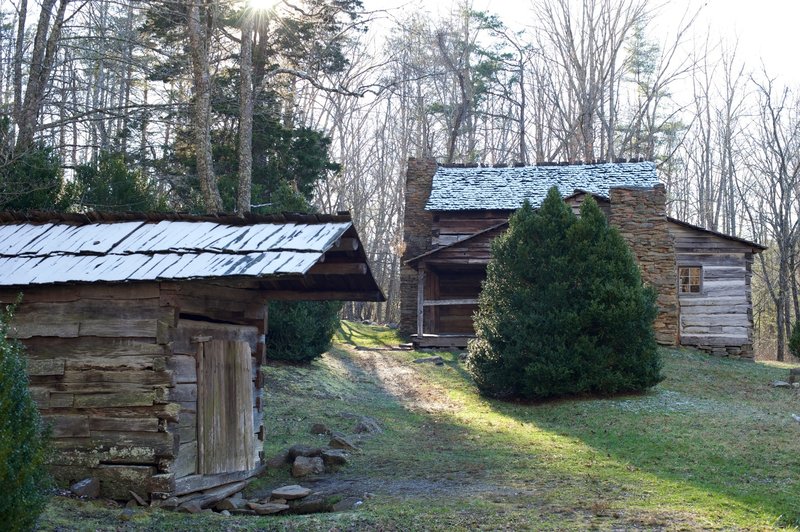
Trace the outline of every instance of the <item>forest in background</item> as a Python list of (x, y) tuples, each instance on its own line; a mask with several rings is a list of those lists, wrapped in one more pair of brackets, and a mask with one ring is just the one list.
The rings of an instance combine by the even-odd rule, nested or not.
[(347, 317), (397, 322), (405, 167), (408, 157), (434, 157), (442, 163), (517, 164), (556, 161), (585, 162), (637, 158), (654, 160), (668, 189), (672, 216), (712, 229), (765, 243), (770, 249), (756, 258), (753, 294), (758, 356), (784, 359), (790, 326), (800, 313), (800, 87), (788, 86), (762, 67), (743, 63), (735, 44), (689, 39), (698, 12), (688, 11), (668, 39), (655, 37), (660, 15), (656, 3), (645, 0), (535, 0), (519, 11), (518, 32), (493, 14), (474, 10), (469, 0), (457, 1), (445, 17), (405, 11), (366, 11), (359, 0), (193, 1), (87, 0), (9, 0), (0, 5), (0, 209), (236, 211), (352, 211), (375, 275), (387, 296), (387, 304), (348, 304)]

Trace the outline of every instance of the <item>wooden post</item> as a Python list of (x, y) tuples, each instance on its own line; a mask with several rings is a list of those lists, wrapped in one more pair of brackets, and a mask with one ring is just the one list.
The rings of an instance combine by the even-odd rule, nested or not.
[(424, 265), (420, 265), (418, 272), (417, 297), (417, 336), (421, 339), (424, 333), (424, 301), (425, 279), (425, 272)]

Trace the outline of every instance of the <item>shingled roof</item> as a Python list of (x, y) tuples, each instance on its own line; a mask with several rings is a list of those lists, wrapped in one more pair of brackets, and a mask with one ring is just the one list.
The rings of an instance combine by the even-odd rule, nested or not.
[(527, 198), (535, 208), (541, 204), (550, 188), (555, 185), (564, 197), (579, 189), (604, 197), (608, 197), (609, 189), (615, 187), (650, 187), (659, 183), (654, 162), (647, 161), (614, 163), (510, 167), (454, 167), (440, 166), (434, 175), (431, 193), (425, 209), (432, 211), (477, 210), (517, 210)]
[[(352, 270), (352, 289), (373, 300), (384, 299), (369, 270), (364, 252), (349, 214), (326, 216), (305, 215), (253, 216), (247, 218), (179, 215), (69, 215), (51, 214), (25, 215), (0, 213), (0, 286), (42, 285), (68, 283), (167, 281), (202, 279), (242, 279), (269, 280), (311, 274), (322, 275)], [(336, 254), (333, 262), (326, 262), (326, 255)]]

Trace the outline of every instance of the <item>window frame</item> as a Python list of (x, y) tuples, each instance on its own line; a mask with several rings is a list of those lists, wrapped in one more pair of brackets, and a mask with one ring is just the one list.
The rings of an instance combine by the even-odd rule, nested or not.
[[(694, 297), (703, 295), (703, 279), (704, 275), (703, 266), (700, 264), (686, 264), (678, 266), (678, 296), (687, 296)], [(694, 269), (698, 270), (697, 279), (697, 290), (695, 291), (689, 290), (684, 292), (683, 287), (687, 286), (690, 288), (695, 285), (691, 283), (692, 279), (691, 271), (687, 273), (689, 282), (687, 285), (683, 284), (684, 275), (682, 274), (682, 270), (692, 270)]]

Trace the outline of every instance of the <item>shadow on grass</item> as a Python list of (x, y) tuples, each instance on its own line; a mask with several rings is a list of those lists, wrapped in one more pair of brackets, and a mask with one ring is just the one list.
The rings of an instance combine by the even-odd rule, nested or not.
[[(786, 405), (776, 405), (770, 391), (765, 389), (760, 402), (751, 389), (768, 382), (775, 372), (744, 362), (720, 361), (706, 357), (702, 360), (678, 355), (665, 366), (668, 379), (647, 394), (597, 399), (570, 399), (532, 405), (487, 401), (495, 412), (519, 423), (531, 424), (543, 430), (581, 441), (601, 455), (628, 466), (630, 471), (641, 471), (677, 486), (686, 488), (684, 503), (690, 504), (703, 492), (738, 502), (745, 511), (774, 518), (778, 526), (800, 526), (800, 480), (800, 439), (788, 422), (790, 418)], [(710, 390), (700, 385), (692, 387), (697, 362), (712, 366), (717, 377), (739, 385), (738, 390), (722, 385)], [(664, 358), (675, 357), (676, 353), (666, 353)]]

